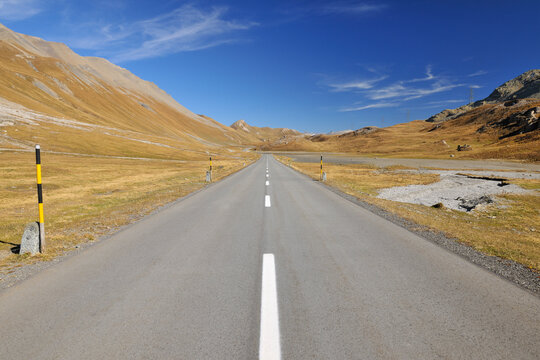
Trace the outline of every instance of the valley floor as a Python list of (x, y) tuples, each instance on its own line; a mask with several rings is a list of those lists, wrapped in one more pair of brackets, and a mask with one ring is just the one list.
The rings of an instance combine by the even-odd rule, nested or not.
[[(141, 218), (163, 205), (204, 187), (208, 161), (193, 161), (146, 159), (134, 159), (114, 157), (90, 157), (84, 154), (72, 155), (42, 152), (43, 184), (47, 249), (46, 254), (34, 256), (17, 254), (25, 224), (37, 220), (37, 203), (34, 152), (0, 151), (0, 260), (0, 281), (20, 266), (54, 258), (85, 243), (97, 241), (101, 237), (115, 232), (119, 227)], [(247, 166), (254, 158), (253, 154), (246, 154), (252, 158), (236, 159), (229, 157), (213, 157), (213, 180), (217, 181)]]

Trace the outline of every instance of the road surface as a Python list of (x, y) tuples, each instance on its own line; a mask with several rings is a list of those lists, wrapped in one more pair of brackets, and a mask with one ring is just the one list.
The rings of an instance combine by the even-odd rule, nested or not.
[(265, 155), (254, 165), (123, 230), (112, 237), (0, 293), (0, 359), (372, 359), (540, 359), (540, 298), (351, 203)]

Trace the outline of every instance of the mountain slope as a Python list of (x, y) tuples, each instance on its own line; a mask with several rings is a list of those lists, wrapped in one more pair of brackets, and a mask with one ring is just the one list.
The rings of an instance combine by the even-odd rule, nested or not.
[(475, 102), (471, 104), (467, 104), (455, 109), (447, 109), (428, 118), (427, 121), (432, 122), (439, 122), (449, 120), (454, 118), (465, 112), (484, 105), (489, 104), (499, 103), (511, 100), (530, 99), (540, 99), (540, 69), (534, 69), (526, 72), (513, 79), (510, 80), (498, 87), (486, 98)]
[[(264, 149), (269, 150), (345, 152), (379, 156), (412, 157), (496, 158), (517, 159), (532, 161), (540, 161), (540, 70), (531, 70), (501, 85), (487, 99), (452, 110), (446, 110), (425, 121), (418, 120), (385, 128), (368, 127), (339, 135), (319, 135), (299, 137), (287, 144), (277, 143), (265, 145)], [(469, 145), (462, 147), (457, 152), (458, 146)]]
[(244, 136), (248, 136), (252, 143), (256, 145), (261, 143), (272, 142), (272, 143), (277, 142), (283, 143), (286, 142), (302, 134), (299, 131), (287, 128), (281, 128), (259, 127), (249, 125), (245, 120), (239, 120), (229, 126), (233, 129)]
[(208, 117), (195, 114), (176, 102), (172, 97), (152, 83), (143, 80), (104, 59), (79, 56), (63, 44), (50, 42), (34, 37), (16, 33), (0, 24), (0, 128), (0, 146), (11, 148), (29, 148), (39, 141), (47, 150), (113, 155), (188, 158), (208, 153), (229, 153), (235, 149), (241, 150), (249, 138)]

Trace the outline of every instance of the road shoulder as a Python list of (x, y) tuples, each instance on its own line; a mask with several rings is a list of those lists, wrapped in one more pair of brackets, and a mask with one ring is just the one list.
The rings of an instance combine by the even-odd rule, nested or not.
[(343, 192), (336, 188), (321, 182), (313, 179), (297, 170), (282, 164), (286, 167), (302, 176), (307, 180), (311, 181), (345, 199), (389, 221), (459, 256), (480, 267), (493, 273), (502, 278), (515, 284), (539, 297), (540, 297), (540, 274), (514, 261), (500, 258), (496, 256), (490, 256), (476, 250), (469, 246), (459, 242), (455, 239), (448, 237), (442, 232), (415, 223), (395, 214)]

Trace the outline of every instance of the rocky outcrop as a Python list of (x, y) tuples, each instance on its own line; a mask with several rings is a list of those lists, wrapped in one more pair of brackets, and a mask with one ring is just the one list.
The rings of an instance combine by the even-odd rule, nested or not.
[(540, 69), (535, 69), (526, 72), (515, 78), (506, 82), (494, 90), (484, 101), (488, 103), (501, 102), (513, 99), (520, 99), (531, 98), (540, 99)]
[(230, 125), (230, 127), (236, 130), (241, 130), (246, 132), (250, 132), (249, 125), (243, 120), (239, 120)]
[(470, 110), (486, 104), (500, 103), (505, 102), (505, 106), (512, 106), (518, 104), (520, 99), (540, 99), (540, 69), (534, 69), (524, 73), (517, 77), (506, 82), (497, 88), (485, 99), (453, 109), (447, 109), (430, 117), (425, 121), (432, 122), (441, 122), (453, 119)]
[(472, 147), (470, 145), (466, 144), (462, 145), (458, 145), (457, 147), (457, 151), (471, 151), (472, 149)]
[(486, 132), (490, 128), (496, 128), (504, 130), (504, 134), (499, 137), (501, 139), (530, 132), (540, 128), (539, 122), (540, 110), (540, 106), (534, 106), (525, 111), (514, 113), (505, 118), (491, 121), (477, 130), (478, 133)]
[(366, 135), (371, 133), (377, 130), (379, 130), (379, 128), (375, 126), (368, 126), (366, 127), (345, 133), (346, 134), (339, 135), (340, 138), (345, 137), (355, 137), (361, 135)]

